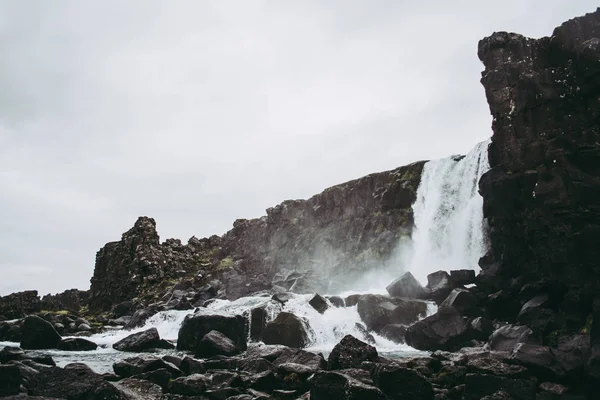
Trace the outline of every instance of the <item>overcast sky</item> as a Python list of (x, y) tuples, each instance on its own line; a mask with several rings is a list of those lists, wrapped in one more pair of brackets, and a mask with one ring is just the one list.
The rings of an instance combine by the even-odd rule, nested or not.
[(572, 0), (437, 1), (379, 0), (164, 1), (0, 0), (0, 294), (35, 288), (42, 294), (73, 288), (88, 289), (96, 251), (107, 242), (117, 240), (141, 214), (156, 218), (161, 239), (199, 237), (225, 233), (236, 218), (261, 217), (265, 209), (286, 199), (307, 198), (331, 185), (415, 161), (464, 152), (491, 135), (489, 112), (479, 80), (482, 66), (476, 56), (478, 40), (494, 31), (507, 30), (535, 37), (547, 35), (564, 20), (595, 10), (596, 1)]

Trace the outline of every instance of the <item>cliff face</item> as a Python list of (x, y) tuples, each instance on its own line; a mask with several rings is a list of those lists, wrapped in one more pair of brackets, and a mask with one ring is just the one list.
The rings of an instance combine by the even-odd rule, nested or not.
[[(202, 284), (216, 278), (223, 282), (222, 295), (232, 299), (261, 290), (289, 290), (301, 293), (333, 288), (353, 279), (365, 271), (384, 266), (393, 256), (397, 245), (402, 238), (410, 236), (413, 224), (411, 205), (414, 201), (424, 162), (419, 162), (390, 171), (374, 174), (330, 188), (307, 200), (290, 200), (267, 210), (267, 215), (259, 219), (234, 221), (234, 228), (223, 236), (200, 240), (193, 238), (184, 246), (179, 240), (171, 239), (160, 245), (154, 219), (141, 217), (132, 229), (123, 234), (121, 241), (106, 244), (97, 254), (94, 275), (91, 281), (89, 308), (94, 311), (108, 310), (116, 304), (136, 298), (150, 298), (149, 294), (171, 286), (181, 277), (195, 278), (196, 283)], [(331, 282), (330, 277), (340, 276)]]
[(480, 190), (484, 199), (484, 214), (490, 225), (491, 253), (482, 260), (482, 267), (505, 278), (505, 283), (512, 277), (521, 276), (526, 280), (546, 278), (577, 286), (600, 287), (600, 247), (598, 243), (600, 235), (600, 10), (566, 22), (555, 30), (552, 36), (534, 40), (512, 33), (496, 33), (480, 42), (478, 54), (485, 66), (481, 81), (485, 89), (493, 120), (493, 136), (489, 151), (491, 170), (480, 180)]

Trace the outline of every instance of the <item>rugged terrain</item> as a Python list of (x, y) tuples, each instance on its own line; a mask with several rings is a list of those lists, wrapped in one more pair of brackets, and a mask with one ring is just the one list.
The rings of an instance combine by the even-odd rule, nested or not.
[[(486, 67), (481, 77), (493, 118), (493, 136), (489, 151), (491, 168), (479, 182), (489, 227), (491, 250), (479, 261), (483, 271), (477, 276), (469, 270), (430, 273), (426, 288), (406, 273), (387, 286), (388, 296), (370, 294), (325, 298), (315, 293), (308, 304), (323, 316), (332, 308), (355, 307), (361, 319), (351, 335), (343, 337), (327, 357), (298, 349), (307, 346), (311, 336), (310, 322), (284, 308), (296, 294), (341, 289), (327, 278), (343, 272), (348, 277), (392, 261), (396, 244), (412, 232), (412, 205), (424, 163), (417, 163), (336, 186), (306, 201), (288, 201), (268, 210), (262, 219), (235, 221), (233, 229), (222, 237), (191, 239), (186, 246), (172, 238), (161, 244), (152, 218), (141, 217), (119, 242), (109, 243), (98, 252), (90, 293), (73, 291), (39, 299), (36, 292), (17, 293), (0, 299), (0, 310), (9, 321), (0, 322), (0, 340), (18, 341), (23, 349), (6, 347), (0, 353), (0, 396), (26, 393), (46, 398), (117, 399), (137, 398), (178, 399), (597, 399), (600, 376), (600, 277), (598, 240), (600, 225), (600, 10), (566, 22), (549, 37), (531, 40), (515, 33), (497, 32), (479, 42), (479, 56)], [(190, 310), (180, 329), (176, 347), (187, 356), (135, 356), (113, 364), (114, 374), (99, 375), (79, 363), (58, 369), (50, 356), (31, 356), (30, 349), (92, 350), (97, 344), (82, 338), (64, 338), (60, 335), (88, 335), (104, 324), (134, 328), (158, 310)], [(113, 347), (124, 352), (152, 351), (175, 346), (160, 338), (156, 329), (146, 329), (115, 343)], [(427, 356), (402, 359), (385, 359), (370, 344), (374, 334), (429, 352)], [(266, 300), (243, 315), (218, 315), (210, 311), (214, 297), (234, 299), (252, 293)], [(428, 302), (436, 302), (438, 311), (424, 318)]]

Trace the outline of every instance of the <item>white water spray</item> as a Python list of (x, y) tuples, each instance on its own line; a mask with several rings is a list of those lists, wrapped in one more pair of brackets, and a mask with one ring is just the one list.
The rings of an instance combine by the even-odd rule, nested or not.
[(479, 270), (478, 260), (487, 251), (486, 236), (486, 227), (482, 212), (483, 201), (478, 192), (478, 181), (489, 168), (487, 150), (490, 140), (477, 144), (464, 158), (452, 157), (431, 161), (425, 164), (413, 209), (415, 222), (415, 230), (412, 235), (413, 243), (413, 253), (409, 271), (423, 284), (427, 284), (427, 275), (438, 270), (467, 269)]

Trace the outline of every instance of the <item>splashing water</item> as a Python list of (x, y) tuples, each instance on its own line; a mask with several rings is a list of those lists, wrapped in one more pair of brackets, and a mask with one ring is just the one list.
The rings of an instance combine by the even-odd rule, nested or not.
[(478, 193), (478, 183), (481, 177), (489, 168), (487, 150), (490, 140), (477, 144), (464, 158), (452, 157), (431, 161), (425, 164), (413, 209), (416, 228), (412, 235), (413, 243), (413, 253), (409, 271), (423, 284), (427, 283), (427, 275), (438, 270), (467, 269), (479, 270), (478, 260), (487, 251), (486, 234), (486, 224), (483, 218), (483, 199)]

